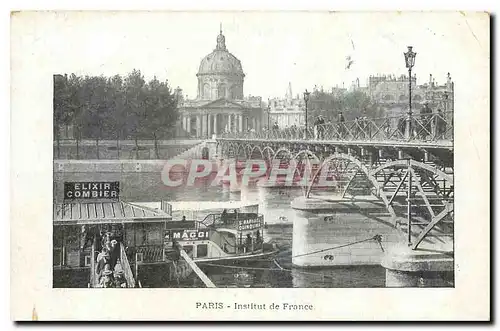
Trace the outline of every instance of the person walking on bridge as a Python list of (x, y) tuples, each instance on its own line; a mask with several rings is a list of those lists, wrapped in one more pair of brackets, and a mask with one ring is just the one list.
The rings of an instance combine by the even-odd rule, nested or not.
[(324, 139), (324, 133), (325, 129), (324, 124), (325, 126), (325, 121), (322, 115), (320, 115), (318, 121), (318, 139)]
[(318, 116), (314, 122), (314, 137), (317, 141), (319, 138), (319, 118)]
[(419, 128), (414, 128), (417, 130), (421, 132), (421, 137), (424, 141), (425, 140), (430, 136), (432, 136), (431, 122), (432, 116), (432, 111), (429, 106), (428, 102), (425, 102), (423, 107), (421, 110), (421, 116), (420, 120), (421, 124)]
[(436, 121), (436, 125), (435, 123), (436, 129), (436, 139), (444, 139), (444, 137), (446, 130), (446, 122), (444, 118), (444, 115), (441, 109), (439, 109), (437, 110)]
[(344, 134), (345, 130), (344, 125), (345, 119), (342, 111), (340, 111), (338, 117), (339, 126), (338, 130), (340, 137), (340, 139), (342, 139), (344, 138)]

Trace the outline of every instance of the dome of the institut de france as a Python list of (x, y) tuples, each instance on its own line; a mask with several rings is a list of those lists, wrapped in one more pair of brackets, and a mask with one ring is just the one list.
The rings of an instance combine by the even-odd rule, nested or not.
[(244, 74), (240, 60), (228, 51), (225, 42), (225, 37), (222, 33), (222, 28), (217, 38), (216, 48), (209, 54), (202, 59), (199, 68), (197, 75), (198, 79), (198, 99), (205, 100), (214, 100), (222, 98), (239, 100), (243, 99), (243, 90)]

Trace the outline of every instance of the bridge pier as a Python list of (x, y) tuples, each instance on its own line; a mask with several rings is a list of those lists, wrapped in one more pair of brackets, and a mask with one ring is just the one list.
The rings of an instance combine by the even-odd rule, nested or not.
[(382, 260), (382, 265), (386, 270), (386, 287), (446, 287), (453, 286), (454, 282), (454, 261), (452, 253), (426, 250), (413, 250), (409, 247), (397, 247), (388, 251)]
[[(366, 196), (349, 199), (338, 196), (332, 196), (327, 199), (298, 197), (292, 201), (291, 205), (294, 211), (293, 227), (292, 262), (297, 267), (323, 267), (361, 265), (380, 265), (383, 256), (384, 250), (391, 246), (403, 243), (405, 239), (403, 234), (392, 225), (389, 215), (384, 205), (376, 197)], [(378, 234), (380, 241), (376, 240)]]

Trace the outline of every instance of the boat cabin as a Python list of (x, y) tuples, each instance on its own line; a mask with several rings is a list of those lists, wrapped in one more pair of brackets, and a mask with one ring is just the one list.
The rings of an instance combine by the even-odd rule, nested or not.
[[(191, 217), (194, 218), (194, 226), (189, 229), (172, 229), (165, 232), (166, 248), (172, 248), (177, 243), (181, 245), (188, 255), (194, 260), (228, 259), (236, 257), (243, 257), (260, 253), (263, 251), (263, 245), (264, 241), (263, 236), (264, 221), (262, 215), (258, 213), (258, 205), (249, 205), (243, 206), (225, 203), (214, 203), (210, 206), (204, 206), (208, 209), (199, 206), (202, 211), (198, 213), (191, 213)], [(184, 214), (180, 210), (175, 211), (175, 205), (173, 214)], [(237, 207), (229, 209), (220, 208), (224, 206)]]
[[(105, 202), (86, 202), (58, 203), (54, 204), (53, 237), (53, 261), (54, 271), (59, 277), (61, 273), (73, 271), (83, 271), (87, 270), (87, 275), (81, 278), (90, 277), (90, 282), (96, 274), (88, 271), (95, 267), (98, 255), (104, 244), (103, 239), (106, 235), (118, 243), (117, 257), (127, 275), (132, 278), (129, 263), (163, 263), (165, 239), (163, 235), (172, 219), (170, 206), (163, 201), (161, 209), (154, 209), (122, 201), (107, 201)], [(187, 222), (186, 228), (195, 224)]]

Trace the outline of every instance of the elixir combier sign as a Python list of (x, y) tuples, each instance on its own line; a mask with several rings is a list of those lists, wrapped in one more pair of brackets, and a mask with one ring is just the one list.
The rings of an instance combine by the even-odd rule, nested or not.
[(119, 182), (118, 181), (114, 182), (64, 182), (64, 200), (113, 200), (115, 201), (119, 199)]

